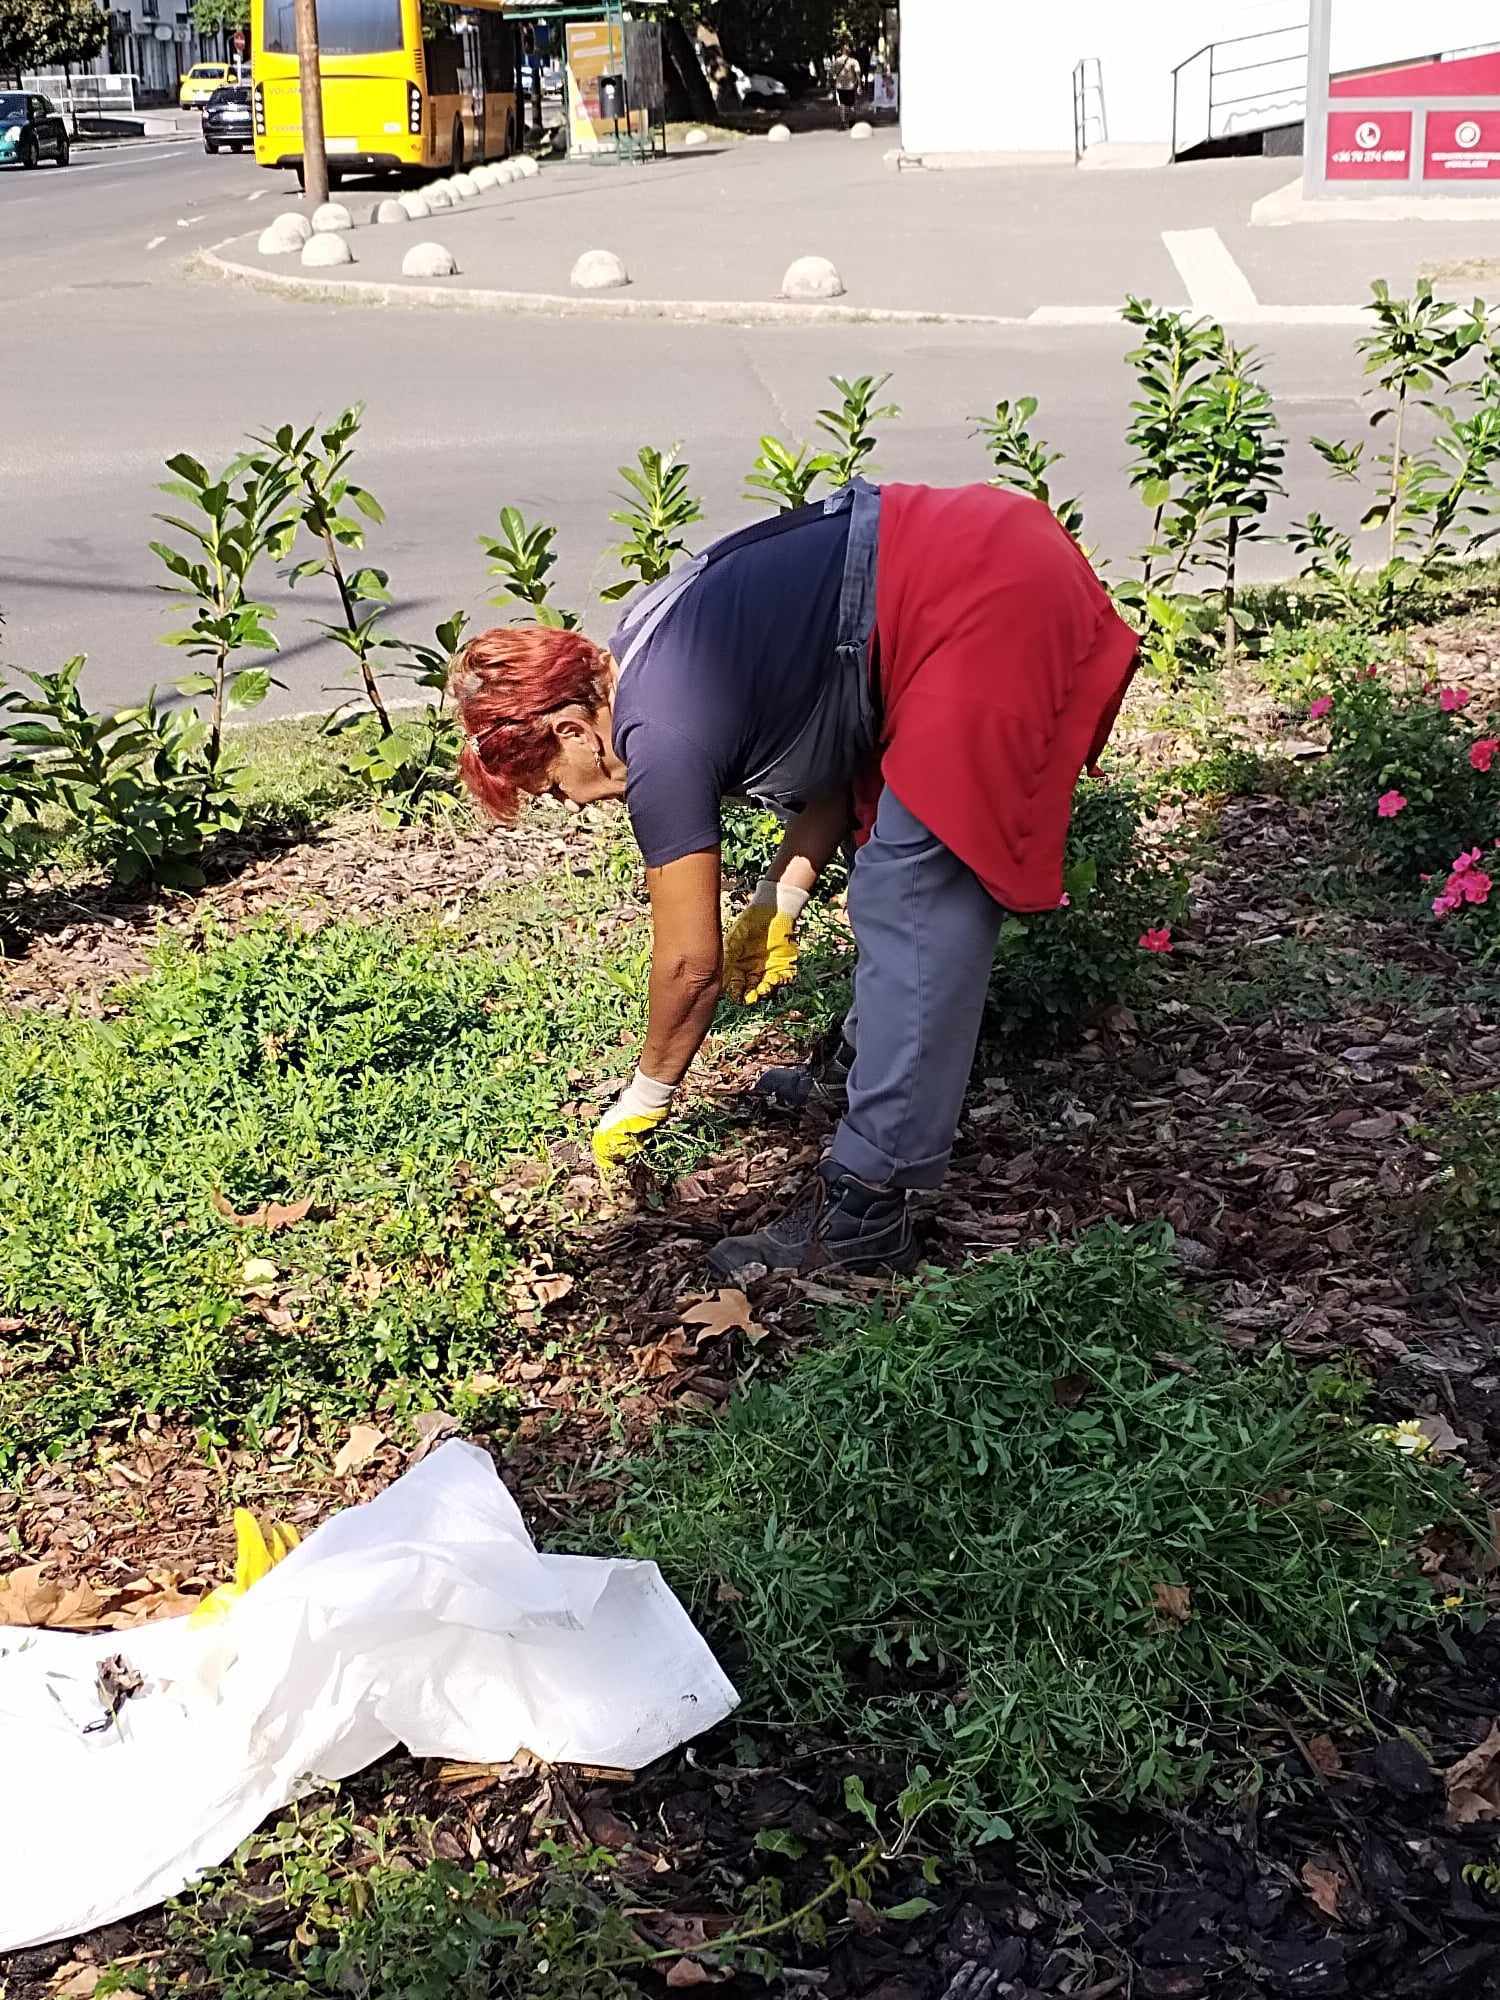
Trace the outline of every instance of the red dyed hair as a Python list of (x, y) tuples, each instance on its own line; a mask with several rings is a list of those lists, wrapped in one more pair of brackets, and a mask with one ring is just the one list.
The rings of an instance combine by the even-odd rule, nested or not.
[(576, 704), (594, 714), (607, 702), (610, 682), (609, 654), (580, 633), (534, 625), (498, 628), (476, 635), (455, 655), (447, 683), (466, 737), (459, 761), (459, 776), (483, 811), (506, 824), (515, 822), (525, 799), (545, 788), (559, 748), (547, 720), (555, 711)]

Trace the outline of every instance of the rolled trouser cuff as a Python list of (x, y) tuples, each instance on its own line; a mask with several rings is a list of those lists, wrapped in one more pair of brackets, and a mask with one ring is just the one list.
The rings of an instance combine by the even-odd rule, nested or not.
[(926, 1160), (906, 1161), (893, 1159), (854, 1131), (845, 1119), (837, 1128), (829, 1155), (839, 1168), (874, 1186), (889, 1186), (909, 1190), (931, 1190), (941, 1186), (947, 1175), (951, 1158), (951, 1148)]

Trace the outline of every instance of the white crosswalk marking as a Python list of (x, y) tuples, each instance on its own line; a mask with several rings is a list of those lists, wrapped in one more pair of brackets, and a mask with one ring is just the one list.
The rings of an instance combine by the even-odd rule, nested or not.
[(1189, 230), (1162, 232), (1162, 240), (1187, 290), (1192, 310), (1222, 318), (1255, 311), (1259, 302), (1248, 279), (1233, 258), (1216, 229), (1202, 228)]

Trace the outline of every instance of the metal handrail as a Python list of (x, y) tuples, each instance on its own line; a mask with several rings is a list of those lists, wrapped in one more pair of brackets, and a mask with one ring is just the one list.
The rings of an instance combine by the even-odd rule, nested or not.
[(1282, 28), (1257, 31), (1248, 35), (1225, 38), (1204, 46), (1173, 68), (1172, 73), (1174, 79), (1180, 71), (1206, 54), (1211, 57), (1217, 49), (1241, 46), (1246, 43), (1275, 38), (1298, 31), (1297, 24)]
[[(1095, 56), (1080, 58), (1074, 66), (1072, 80), (1075, 165), (1081, 160), (1089, 144), (1088, 126), (1092, 117), (1097, 119), (1100, 143), (1108, 143), (1107, 109), (1105, 101), (1102, 74), (1102, 59)], [(1099, 100), (1097, 113), (1090, 113), (1087, 107), (1088, 94), (1091, 88)], [(1088, 73), (1091, 64), (1094, 71), (1094, 81), (1090, 84)]]
[(1290, 64), (1301, 64), (1303, 72), (1302, 97), (1306, 95), (1305, 73), (1310, 54), (1310, 42), (1297, 52), (1219, 67), (1218, 58), (1221, 51), (1244, 49), (1249, 44), (1284, 38), (1303, 32), (1294, 24), (1277, 29), (1270, 29), (1207, 44), (1173, 68), (1171, 159), (1179, 158), (1179, 116), (1183, 74), (1207, 58), (1207, 138), (1212, 139), (1215, 111), (1226, 112), (1289, 88), (1293, 91), (1291, 100), (1278, 108), (1293, 109), (1297, 92), (1293, 79), (1267, 83), (1266, 94), (1259, 91), (1219, 97), (1215, 89), (1220, 79), (1245, 74), (1255, 70), (1267, 71)]

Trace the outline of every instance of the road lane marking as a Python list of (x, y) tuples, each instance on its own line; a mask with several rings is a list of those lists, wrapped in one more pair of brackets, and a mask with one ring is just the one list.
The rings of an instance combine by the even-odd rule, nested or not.
[(146, 246), (148, 252), (153, 250), (158, 247), (166, 240), (164, 236), (159, 235), (149, 240)]
[(186, 218), (177, 218), (176, 227), (187, 228), (201, 222), (206, 219), (206, 215), (200, 214)]
[(111, 152), (110, 158), (87, 162), (75, 158), (70, 162), (69, 173), (95, 171), (107, 168), (118, 169), (125, 166), (157, 163), (172, 158), (180, 152), (180, 147), (168, 150), (122, 157)]
[(1215, 228), (1162, 232), (1162, 241), (1187, 290), (1191, 309), (1220, 318), (1255, 310), (1259, 303), (1248, 279), (1234, 259)]
[(247, 195), (246, 199), (250, 202), (256, 202), (272, 191), (266, 188), (262, 188)]

